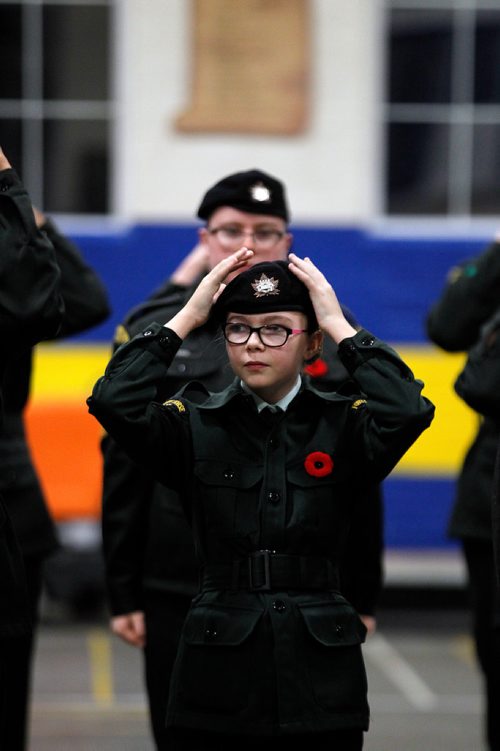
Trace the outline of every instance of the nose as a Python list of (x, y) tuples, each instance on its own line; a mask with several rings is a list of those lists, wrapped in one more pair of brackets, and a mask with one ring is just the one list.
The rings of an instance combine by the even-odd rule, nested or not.
[(242, 233), (245, 237), (245, 241), (244, 246), (251, 250), (254, 250), (255, 246), (255, 236), (253, 231), (249, 230), (243, 230)]
[(264, 346), (259, 336), (257, 331), (252, 331), (249, 338), (246, 343), (246, 346), (252, 349), (258, 348), (259, 349), (263, 348)]

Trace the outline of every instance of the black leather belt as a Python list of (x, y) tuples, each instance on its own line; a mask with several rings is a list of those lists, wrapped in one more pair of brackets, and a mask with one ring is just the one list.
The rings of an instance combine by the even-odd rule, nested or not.
[(243, 590), (260, 592), (264, 591), (297, 589), (302, 590), (338, 590), (338, 574), (336, 566), (330, 559), (319, 557), (282, 554), (267, 550), (258, 550), (246, 557), (226, 564), (206, 564), (202, 569), (200, 586), (201, 590), (215, 590), (220, 589)]

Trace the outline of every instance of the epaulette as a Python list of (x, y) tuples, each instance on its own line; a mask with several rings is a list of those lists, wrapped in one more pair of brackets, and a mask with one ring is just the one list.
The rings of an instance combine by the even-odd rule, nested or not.
[(359, 398), (354, 401), (351, 406), (351, 409), (356, 410), (366, 407), (367, 401), (368, 400)]
[(114, 346), (118, 346), (125, 343), (129, 341), (131, 337), (128, 331), (124, 325), (120, 324), (115, 328), (114, 339)]
[(175, 399), (169, 399), (163, 403), (163, 406), (175, 412), (179, 413), (183, 413), (187, 412), (185, 404), (182, 401)]

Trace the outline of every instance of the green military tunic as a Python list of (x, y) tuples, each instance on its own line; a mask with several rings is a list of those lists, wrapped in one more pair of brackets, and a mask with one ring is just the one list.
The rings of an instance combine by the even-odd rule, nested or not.
[(320, 392), (306, 383), (279, 419), (267, 423), (257, 411), (253, 397), (243, 391), (238, 380), (219, 394), (209, 394), (201, 384), (189, 384), (175, 398), (165, 399), (165, 375), (182, 341), (170, 330), (154, 324), (116, 352), (89, 400), (89, 409), (134, 458), (148, 466), (158, 480), (178, 491), (192, 525), (201, 583), (186, 620), (172, 680), (167, 724), (220, 732), (270, 735), (368, 727), (366, 674), (360, 649), (366, 632), (353, 607), (338, 593), (335, 570), (352, 509), (350, 501), (357, 483), (382, 480), (432, 419), (434, 408), (421, 394), (422, 384), (391, 349), (364, 330), (339, 345), (339, 356), (359, 387), (359, 394), (350, 396)]

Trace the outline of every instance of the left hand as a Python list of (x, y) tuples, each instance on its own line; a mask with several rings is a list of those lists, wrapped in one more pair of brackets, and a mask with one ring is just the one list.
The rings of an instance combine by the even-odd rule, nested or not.
[(290, 270), (308, 289), (320, 328), (333, 338), (336, 343), (347, 337), (355, 336), (356, 331), (346, 319), (332, 286), (321, 272), (308, 257), (302, 259), (292, 252), (289, 256)]
[(365, 626), (367, 630), (367, 635), (368, 637), (374, 634), (376, 629), (377, 622), (375, 617), (370, 615), (360, 615), (359, 617)]

